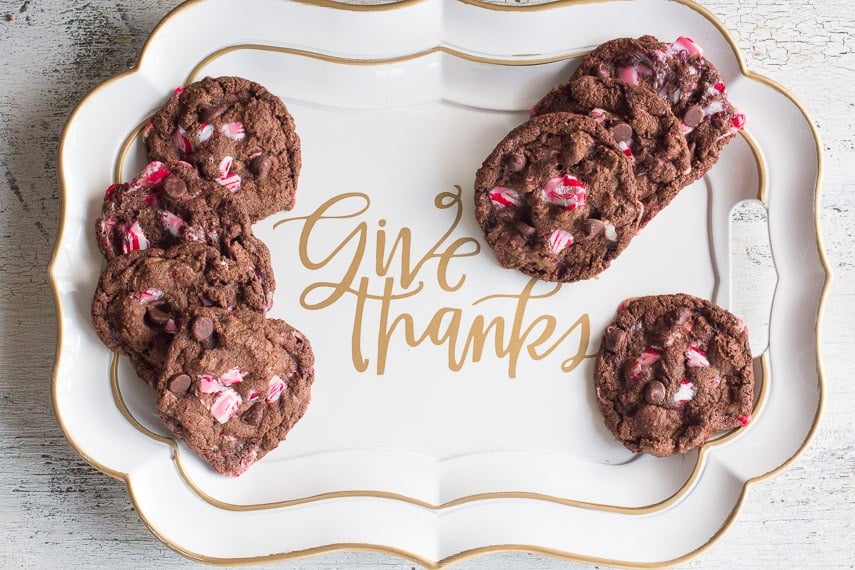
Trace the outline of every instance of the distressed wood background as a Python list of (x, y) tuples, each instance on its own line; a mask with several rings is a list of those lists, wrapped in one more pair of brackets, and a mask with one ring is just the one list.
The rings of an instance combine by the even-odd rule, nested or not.
[[(54, 309), (46, 272), (57, 226), (59, 207), (56, 155), (61, 130), (73, 106), (96, 84), (132, 65), (150, 31), (178, 0), (120, 1), (0, 0), (0, 567), (33, 567), (188, 568), (196, 564), (167, 549), (147, 530), (136, 515), (123, 484), (88, 466), (66, 442), (55, 422), (50, 399), (50, 383), (56, 331)], [(855, 563), (855, 436), (855, 391), (853, 347), (855, 340), (855, 178), (852, 174), (855, 142), (855, 29), (852, 0), (701, 0), (732, 31), (751, 68), (787, 86), (808, 108), (821, 131), (826, 158), (821, 215), (825, 244), (835, 276), (824, 314), (823, 346), (827, 385), (827, 407), (819, 436), (800, 461), (784, 473), (752, 488), (735, 525), (714, 548), (686, 564), (685, 568), (852, 568)], [(381, 554), (339, 553), (275, 566), (293, 568), (412, 568), (409, 561)], [(466, 561), (461, 568), (581, 568), (587, 566), (524, 553), (508, 553)], [(763, 220), (747, 210), (740, 215), (739, 248), (748, 266), (769, 267), (769, 256), (749, 238)]]

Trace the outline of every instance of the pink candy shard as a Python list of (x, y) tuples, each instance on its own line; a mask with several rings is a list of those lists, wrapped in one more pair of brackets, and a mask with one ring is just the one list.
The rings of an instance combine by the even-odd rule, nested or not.
[(182, 234), (185, 224), (182, 218), (168, 211), (161, 211), (161, 217), (164, 230), (170, 233), (174, 237), (178, 237)]
[(719, 93), (724, 93), (726, 89), (726, 85), (722, 82), (718, 82), (712, 86), (712, 89)]
[(105, 199), (109, 199), (114, 193), (116, 189), (119, 185), (115, 183), (110, 185), (109, 185), (105, 191), (104, 197)]
[(115, 226), (117, 225), (118, 221), (113, 215), (105, 220), (104, 218), (100, 223), (100, 230), (103, 235), (105, 235), (112, 231)]
[(518, 206), (521, 202), (520, 195), (518, 192), (512, 189), (500, 186), (496, 186), (487, 194), (494, 205), (502, 208), (514, 206)]
[(553, 229), (546, 233), (545, 237), (549, 251), (553, 254), (557, 254), (573, 245), (574, 241), (574, 237), (568, 231), (561, 229)]
[(174, 91), (173, 96), (177, 96), (181, 94), (184, 90), (184, 88), (183, 86), (179, 86), (174, 89)]
[(680, 387), (673, 397), (674, 403), (684, 403), (692, 400), (696, 391), (694, 384), (684, 378), (680, 383)]
[(207, 123), (201, 123), (199, 130), (197, 134), (197, 139), (198, 143), (203, 143), (208, 141), (212, 137), (214, 130), (213, 126)]
[(224, 136), (235, 141), (241, 141), (245, 139), (245, 130), (243, 124), (238, 121), (235, 121), (222, 125), (221, 131)]
[(210, 394), (220, 392), (223, 388), (218, 378), (208, 374), (199, 375), (199, 393)]
[(275, 375), (270, 378), (266, 398), (267, 403), (274, 403), (279, 400), (285, 388), (285, 383), (279, 375)]
[(568, 211), (573, 210), (586, 204), (586, 188), (584, 183), (574, 176), (569, 174), (550, 179), (546, 184), (542, 192), (543, 200), (549, 203), (563, 206)]
[(158, 301), (163, 298), (164, 292), (157, 288), (149, 288), (143, 291), (142, 291), (137, 294), (137, 299), (139, 303), (144, 305), (153, 302)]
[(228, 370), (222, 374), (219, 378), (220, 383), (224, 386), (231, 386), (238, 383), (242, 382), (244, 377), (249, 373), (242, 373), (237, 366)]
[(630, 146), (626, 141), (620, 141), (618, 144), (619, 148), (625, 156), (629, 159), (631, 163), (636, 163)]
[(151, 161), (131, 184), (131, 190), (136, 190), (142, 187), (151, 186), (159, 183), (172, 174), (166, 165), (158, 161)]
[(679, 129), (681, 134), (685, 136), (692, 132), (694, 130), (693, 127), (690, 127), (681, 121), (679, 121)]
[(746, 115), (742, 113), (735, 113), (732, 119), (732, 126), (739, 130), (743, 129), (746, 123)]
[(185, 129), (179, 127), (172, 133), (172, 140), (174, 145), (179, 152), (186, 154), (193, 151), (193, 146)]
[(625, 82), (631, 85), (639, 85), (640, 81), (640, 76), (648, 76), (652, 74), (652, 70), (646, 66), (642, 65), (636, 65), (631, 67), (625, 67), (619, 68), (618, 73), (620, 79)]
[(150, 193), (145, 196), (144, 201), (145, 205), (150, 206), (154, 206), (157, 202), (157, 196), (156, 194)]
[(220, 177), (216, 180), (219, 184), (227, 188), (231, 192), (236, 192), (240, 189), (241, 183), (241, 179), (239, 175), (235, 174), (229, 174), (231, 168), (233, 163), (233, 157), (229, 156), (225, 156), (221, 161), (219, 165)]
[(589, 116), (598, 122), (603, 122), (606, 117), (606, 113), (604, 109), (598, 108), (594, 108), (589, 112)]
[(752, 415), (750, 414), (743, 414), (739, 416), (738, 415), (738, 420), (740, 423), (742, 427), (748, 426), (752, 419)]
[(677, 38), (671, 45), (674, 51), (686, 51), (691, 54), (699, 57), (703, 57), (703, 51), (690, 37), (682, 36)]
[(169, 319), (165, 325), (163, 330), (168, 334), (176, 334), (177, 332), (177, 326), (174, 320), (173, 319)]
[(250, 390), (250, 391), (247, 397), (247, 402), (250, 403), (257, 401), (260, 397), (260, 393), (256, 390)]
[(220, 424), (224, 424), (236, 413), (240, 406), (242, 401), (241, 396), (234, 390), (230, 388), (225, 388), (218, 394), (211, 407), (211, 413)]
[(706, 368), (710, 366), (709, 362), (704, 351), (700, 350), (696, 345), (691, 345), (686, 349), (685, 355), (688, 367), (695, 367)]
[(135, 221), (126, 231), (123, 237), (122, 246), (122, 251), (124, 255), (132, 251), (148, 249), (149, 243), (138, 221)]
[(662, 350), (656, 347), (649, 347), (644, 349), (641, 354), (636, 361), (638, 365), (644, 366), (647, 365), (651, 365), (661, 359)]

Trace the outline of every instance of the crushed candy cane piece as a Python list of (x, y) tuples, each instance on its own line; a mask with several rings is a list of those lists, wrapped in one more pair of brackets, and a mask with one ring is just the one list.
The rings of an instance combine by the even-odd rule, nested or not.
[(161, 217), (164, 230), (174, 237), (178, 237), (182, 234), (185, 224), (182, 218), (175, 214), (168, 211), (161, 211)]
[(220, 392), (223, 388), (217, 377), (207, 374), (199, 375), (199, 392), (205, 394), (210, 394)]
[(652, 74), (652, 70), (646, 66), (642, 65), (636, 65), (631, 67), (625, 67), (619, 68), (618, 73), (620, 79), (626, 83), (633, 85), (639, 85), (640, 81), (640, 76), (648, 76)]
[(279, 400), (285, 388), (285, 383), (279, 375), (275, 375), (270, 378), (268, 385), (268, 389), (266, 399), (267, 403), (273, 403)]
[(136, 190), (140, 188), (155, 185), (162, 181), (171, 175), (171, 172), (165, 164), (159, 161), (151, 161), (131, 184), (130, 190)]
[(245, 132), (244, 125), (238, 121), (235, 121), (222, 125), (221, 132), (225, 137), (238, 142), (245, 139)]
[(220, 383), (224, 386), (231, 386), (238, 383), (242, 382), (244, 377), (249, 373), (242, 373), (237, 366), (228, 370), (222, 374), (219, 378)]
[(686, 349), (685, 355), (688, 367), (699, 368), (706, 368), (710, 366), (710, 364), (707, 358), (706, 353), (697, 346), (693, 344)]
[(575, 176), (566, 173), (565, 175), (552, 178), (546, 184), (542, 191), (543, 200), (549, 203), (563, 206), (566, 210), (570, 211), (585, 205), (587, 201), (587, 194), (585, 184)]
[(488, 195), (492, 203), (496, 206), (503, 208), (511, 206), (518, 206), (520, 203), (520, 194), (516, 191), (512, 189), (500, 186), (497, 186), (489, 191)]
[(589, 112), (589, 116), (598, 122), (603, 122), (606, 118), (606, 111), (600, 108), (594, 108)]
[(224, 388), (216, 398), (211, 407), (211, 413), (220, 424), (224, 424), (236, 413), (240, 406), (242, 401), (240, 395), (234, 390), (230, 388)]
[(630, 163), (635, 163), (635, 159), (634, 157), (629, 143), (625, 141), (621, 141), (617, 144), (619, 148), (625, 156), (629, 159)]
[(247, 402), (250, 403), (257, 401), (260, 397), (260, 392), (257, 392), (259, 391), (252, 389), (254, 390), (250, 390), (247, 396)]
[(604, 230), (604, 234), (607, 240), (612, 242), (617, 241), (617, 234), (615, 226), (609, 221), (603, 220)]
[(685, 51), (691, 54), (699, 57), (703, 57), (703, 51), (690, 37), (682, 36), (677, 38), (668, 48), (674, 53)]
[(574, 237), (568, 231), (561, 229), (554, 229), (547, 232), (546, 237), (547, 246), (551, 254), (557, 254), (573, 245), (574, 241)]
[(177, 150), (184, 154), (191, 153), (194, 149), (186, 130), (179, 126), (172, 134), (172, 141)]
[(153, 302), (158, 301), (163, 298), (164, 292), (157, 288), (149, 288), (143, 291), (142, 291), (137, 294), (137, 299), (140, 304), (144, 305)]
[(236, 192), (240, 189), (241, 183), (241, 177), (236, 174), (229, 174), (234, 160), (232, 156), (225, 156), (218, 165), (219, 168), (220, 176), (217, 180), (217, 182), (231, 192)]
[(692, 400), (696, 391), (694, 384), (684, 378), (680, 383), (680, 387), (673, 397), (673, 401), (676, 403), (684, 403)]
[(138, 221), (135, 221), (126, 231), (123, 237), (122, 248), (123, 255), (132, 251), (143, 250), (149, 248), (149, 242), (144, 233)]
[(176, 334), (177, 332), (177, 326), (174, 320), (170, 318), (164, 326), (164, 331), (168, 334)]
[(199, 128), (197, 135), (197, 141), (201, 144), (207, 142), (212, 136), (214, 131), (214, 127), (208, 123), (200, 123)]
[(641, 355), (636, 359), (636, 363), (641, 366), (651, 365), (661, 359), (662, 350), (656, 347), (648, 347), (642, 351)]
[(740, 424), (742, 427), (746, 427), (750, 423), (752, 419), (752, 415), (750, 414), (743, 414), (738, 416), (738, 420)]

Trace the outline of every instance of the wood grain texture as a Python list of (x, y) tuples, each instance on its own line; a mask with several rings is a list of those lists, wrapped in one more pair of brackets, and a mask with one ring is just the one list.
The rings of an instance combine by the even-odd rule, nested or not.
[[(147, 530), (136, 515), (123, 484), (91, 468), (68, 445), (56, 423), (50, 404), (50, 382), (56, 328), (53, 303), (45, 269), (51, 253), (59, 212), (56, 154), (61, 130), (74, 105), (96, 84), (132, 65), (151, 29), (178, 1), (152, 0), (148, 2), (0, 0), (0, 275), (0, 537), (0, 565), (6, 567), (190, 568), (197, 565), (168, 550)], [(855, 420), (850, 408), (855, 402), (853, 343), (855, 339), (855, 183), (850, 171), (855, 145), (855, 27), (850, 0), (702, 0), (733, 33), (751, 69), (764, 74), (790, 89), (807, 107), (821, 131), (826, 158), (821, 215), (825, 244), (835, 276), (825, 313), (823, 343), (827, 390), (825, 417), (817, 439), (800, 461), (783, 473), (752, 488), (735, 525), (715, 547), (684, 568), (852, 568), (855, 557), (855, 437)], [(379, 554), (339, 553), (274, 566), (286, 568), (412, 568), (411, 562)], [(523, 553), (506, 553), (465, 561), (460, 568), (583, 568), (589, 566)], [(748, 262), (768, 267), (768, 254), (746, 237), (740, 248)], [(761, 219), (747, 211), (740, 215), (747, 237), (762, 229)]]

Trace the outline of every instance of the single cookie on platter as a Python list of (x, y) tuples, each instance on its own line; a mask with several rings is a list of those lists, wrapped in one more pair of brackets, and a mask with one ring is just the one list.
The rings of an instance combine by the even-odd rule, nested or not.
[(190, 242), (164, 250), (153, 248), (131, 252), (113, 259), (102, 272), (92, 303), (92, 323), (101, 341), (110, 349), (127, 354), (140, 377), (152, 386), (160, 374), (168, 348), (187, 310), (194, 305), (208, 305), (232, 310), (241, 307), (263, 314), (271, 307), (275, 283), (268, 250), (257, 238), (247, 236), (231, 245), (234, 258), (222, 255), (219, 250), (200, 242)]
[(556, 87), (535, 105), (531, 112), (533, 116), (556, 112), (571, 112), (587, 115), (604, 124), (632, 163), (639, 199), (644, 206), (644, 213), (641, 220), (642, 227), (670, 202), (683, 187), (682, 180), (691, 168), (687, 143), (680, 131), (680, 123), (673, 114), (669, 105), (648, 89), (631, 85), (616, 79), (584, 76)]
[(310, 400), (310, 391), (314, 378), (314, 357), (309, 341), (298, 331), (284, 321), (264, 318), (262, 314), (242, 309), (232, 312), (211, 308), (196, 308), (190, 311), (177, 332), (168, 352), (163, 372), (157, 384), (158, 410), (166, 426), (196, 454), (220, 474), (234, 476), (242, 474), (256, 461), (278, 446), (298, 420), (304, 415)]
[(150, 160), (171, 161), (184, 160), (196, 166), (203, 178), (215, 181), (234, 194), (245, 208), (253, 222), (279, 211), (293, 209), (301, 164), (300, 141), (292, 118), (283, 102), (260, 84), (238, 77), (207, 77), (183, 88), (178, 88), (162, 108), (153, 115), (143, 129), (142, 136)]
[(724, 81), (714, 65), (703, 57), (703, 50), (688, 37), (680, 37), (672, 43), (661, 42), (651, 35), (638, 38), (621, 38), (609, 41), (599, 46), (584, 59), (574, 77), (589, 75), (616, 78), (632, 85), (640, 85), (650, 89), (671, 105), (673, 113), (680, 121), (681, 131), (686, 138), (691, 157), (692, 170), (682, 177), (685, 185), (703, 176), (715, 163), (721, 150), (745, 125), (745, 117), (728, 100)]
[(754, 398), (754, 372), (746, 326), (740, 319), (709, 301), (684, 294), (640, 297), (627, 300), (619, 308), (614, 322), (606, 328), (597, 357), (594, 379), (598, 404), (608, 428), (630, 450), (664, 457), (676, 453), (683, 453), (699, 446), (717, 432), (747, 425), (751, 420)]
[(552, 113), (535, 117), (511, 131), (488, 156), (476, 174), (475, 187), (475, 216), (501, 265), (547, 281), (570, 282), (593, 277), (608, 267), (611, 261), (627, 246), (637, 230), (643, 207), (639, 201), (630, 163), (606, 128), (591, 118), (570, 113)]
[(233, 239), (245, 234), (252, 235), (248, 216), (227, 190), (215, 183), (201, 179), (192, 165), (185, 162), (163, 163), (155, 161), (150, 164), (131, 182), (109, 185), (104, 196), (101, 215), (96, 221), (96, 239), (99, 249), (108, 261), (123, 254), (152, 247), (163, 249), (189, 241), (201, 241), (221, 249)]

